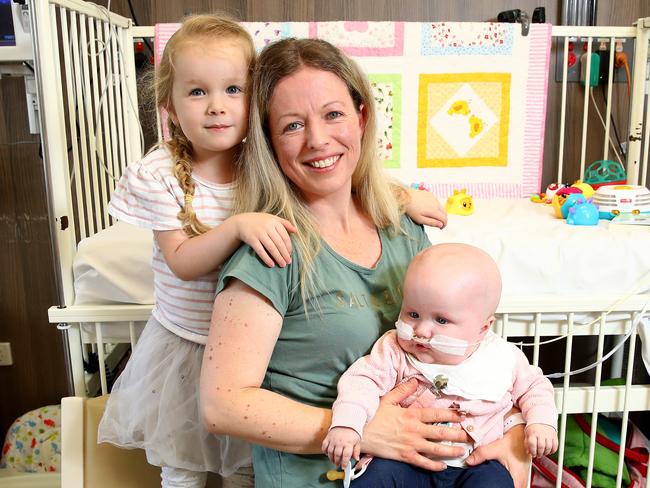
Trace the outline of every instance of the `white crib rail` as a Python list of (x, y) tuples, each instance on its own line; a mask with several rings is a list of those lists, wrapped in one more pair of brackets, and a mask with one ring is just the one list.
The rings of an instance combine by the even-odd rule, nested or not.
[(31, 2), (37, 83), (39, 90), (42, 141), (50, 203), (49, 207), (57, 271), (59, 275), (61, 305), (74, 304), (72, 264), (77, 242), (111, 225), (107, 207), (110, 195), (128, 162), (139, 158), (142, 153), (138, 114), (131, 20), (108, 12), (105, 8), (78, 0), (49, 0)]

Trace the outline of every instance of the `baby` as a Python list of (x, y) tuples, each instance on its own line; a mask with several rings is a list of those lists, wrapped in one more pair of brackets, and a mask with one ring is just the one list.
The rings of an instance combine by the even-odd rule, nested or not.
[(517, 413), (505, 420), (513, 405), (521, 410), (525, 424), (526, 449), (532, 457), (554, 453), (558, 444), (556, 431), (557, 413), (552, 385), (539, 368), (531, 366), (521, 350), (489, 331), (501, 296), (501, 278), (497, 265), (489, 255), (476, 247), (463, 244), (440, 244), (422, 251), (412, 260), (405, 277), (403, 302), (395, 330), (388, 331), (375, 344), (370, 354), (357, 360), (339, 380), (337, 399), (333, 406), (332, 426), (321, 447), (332, 462), (345, 468), (352, 457), (358, 460), (363, 429), (377, 411), (381, 397), (400, 383), (415, 377), (420, 384), (416, 392), (402, 403), (402, 407), (440, 407), (455, 408), (466, 415), (460, 424), (472, 441), (459, 459), (444, 459), (449, 468), (441, 472), (426, 471), (400, 462), (375, 459), (352, 486), (416, 486), (418, 482), (426, 486), (434, 477), (439, 484), (443, 477), (450, 486), (500, 487), (513, 485), (510, 475), (498, 462), (492, 461), (473, 467), (466, 466), (463, 460), (477, 447), (501, 438), (505, 430), (519, 422)]

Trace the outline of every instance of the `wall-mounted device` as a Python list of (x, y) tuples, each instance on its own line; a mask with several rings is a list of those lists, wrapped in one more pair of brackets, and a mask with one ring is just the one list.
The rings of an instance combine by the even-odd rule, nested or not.
[(9, 62), (17, 62), (30, 60), (33, 58), (30, 31), (29, 7), (22, 2), (21, 4), (11, 0), (0, 0), (0, 63)]

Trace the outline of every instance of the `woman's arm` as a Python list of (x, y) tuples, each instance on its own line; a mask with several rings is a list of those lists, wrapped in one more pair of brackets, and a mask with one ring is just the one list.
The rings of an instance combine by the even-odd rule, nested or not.
[(312, 454), (321, 452), (320, 448), (331, 422), (331, 411), (306, 405), (261, 388), (262, 382), (282, 325), (282, 317), (265, 297), (238, 280), (232, 279), (226, 288), (217, 295), (201, 372), (200, 395), (203, 417), (209, 431), (216, 434), (228, 434), (278, 450), (295, 453)]
[[(227, 286), (217, 297), (201, 372), (201, 407), (205, 423), (211, 432), (236, 436), (275, 449), (293, 453), (312, 454), (321, 453), (321, 444), (331, 424), (331, 410), (305, 405), (260, 387), (282, 326), (282, 317), (265, 297), (238, 280), (232, 279)], [(450, 410), (426, 409), (404, 409), (394, 405), (413, 392), (416, 386), (407, 384), (385, 396), (375, 418), (364, 430), (364, 452), (389, 458), (406, 461), (428, 469), (442, 469), (441, 464), (427, 459), (426, 455), (454, 456), (462, 454), (462, 448), (438, 444), (430, 440), (467, 441), (466, 434), (460, 430), (430, 425), (434, 421), (459, 420), (458, 414)]]

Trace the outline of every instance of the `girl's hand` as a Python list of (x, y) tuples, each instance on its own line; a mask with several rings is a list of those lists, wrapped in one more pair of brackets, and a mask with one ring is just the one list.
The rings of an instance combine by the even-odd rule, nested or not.
[(454, 457), (463, 455), (465, 450), (461, 447), (444, 444), (445, 441), (470, 442), (469, 437), (462, 429), (431, 424), (442, 422), (460, 422), (462, 418), (456, 411), (449, 409), (425, 408), (403, 408), (397, 405), (417, 390), (417, 381), (413, 379), (399, 385), (383, 397), (379, 408), (374, 418), (364, 429), (361, 452), (384, 458), (402, 461), (426, 469), (434, 471), (444, 470), (446, 466), (445, 462), (433, 460), (429, 458)]
[(328, 433), (322, 444), (323, 451), (334, 465), (345, 469), (349, 463), (351, 457), (358, 461), (360, 458), (360, 435), (353, 429), (345, 427), (332, 427)]
[(284, 267), (291, 262), (292, 245), (289, 234), (298, 231), (288, 220), (269, 214), (263, 213), (243, 213), (232, 217), (236, 222), (238, 235), (241, 240), (250, 246), (267, 266), (274, 267), (274, 260), (280, 267)]
[(410, 202), (406, 205), (405, 210), (411, 219), (416, 223), (442, 229), (447, 225), (447, 213), (436, 197), (430, 192), (423, 190), (408, 189), (408, 193), (410, 197)]
[(524, 488), (528, 486), (528, 478), (531, 459), (526, 451), (524, 439), (524, 425), (520, 424), (513, 427), (504, 434), (504, 437), (487, 445), (479, 447), (465, 460), (468, 465), (474, 466), (488, 460), (494, 459), (499, 461), (510, 473), (513, 479), (515, 488)]

